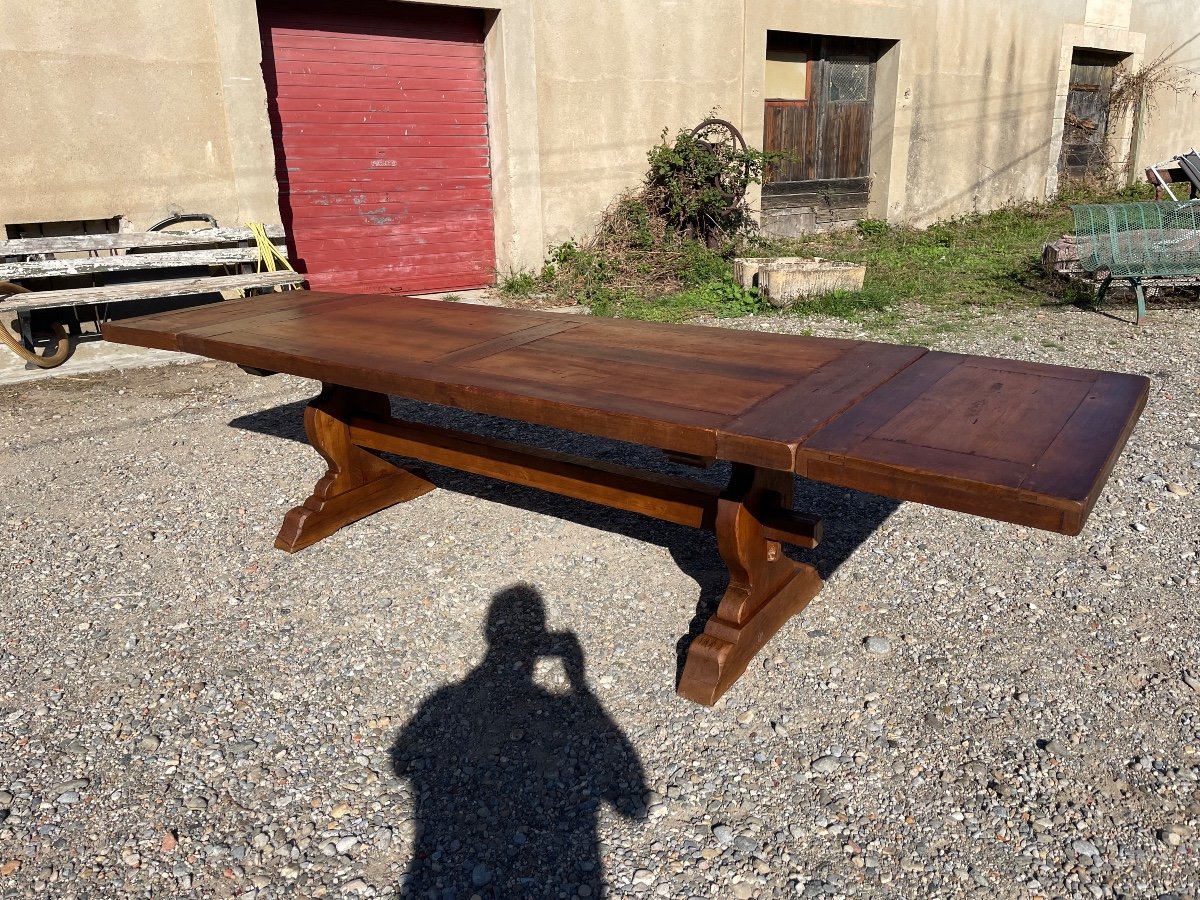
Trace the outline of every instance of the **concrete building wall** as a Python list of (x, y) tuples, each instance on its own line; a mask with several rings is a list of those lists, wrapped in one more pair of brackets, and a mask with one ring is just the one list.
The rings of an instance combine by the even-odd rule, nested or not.
[(273, 140), (267, 112), (267, 96), (261, 67), (262, 55), (255, 0), (208, 0), (211, 8), (229, 155), (229, 177), (237, 205), (236, 222), (280, 220)]
[(921, 224), (959, 214), (989, 209), (1015, 200), (1042, 197), (1051, 137), (1062, 22), (1050, 10), (1078, 4), (1049, 4), (1035, 0), (1012, 0), (1004, 4), (979, 4), (966, 0), (944, 0), (932, 5), (932, 16), (911, 40), (903, 80), (911, 96), (911, 124), (905, 194), (889, 206), (889, 215)]
[[(879, 39), (884, 51), (877, 67), (871, 167), (871, 216), (920, 225), (1025, 199), (1042, 199), (1057, 190), (1057, 170), (1073, 49), (1090, 48), (1121, 54), (1134, 69), (1153, 56), (1145, 35), (1193, 34), (1187, 22), (1200, 15), (1187, 0), (1014, 0), (1002, 4), (963, 0), (831, 0), (820, 5), (781, 0), (715, 0), (702, 6), (665, 0), (650, 4), (615, 0), (600, 7), (565, 2), (537, 4), (537, 47), (543, 212), (548, 242), (584, 233), (615, 194), (638, 183), (645, 170), (645, 153), (661, 132), (696, 123), (712, 108), (738, 125), (753, 146), (762, 146), (766, 32), (772, 30)], [(1135, 152), (1152, 156), (1188, 126), (1166, 113), (1152, 120)], [(1132, 122), (1114, 125), (1114, 157), (1123, 158), (1131, 151)], [(1172, 96), (1164, 108), (1190, 109), (1193, 98)], [(729, 44), (741, 34), (740, 55)]]
[[(206, 211), (231, 224), (246, 217), (276, 218), (270, 160), (259, 145), (250, 161), (242, 145), (245, 121), (265, 116), (265, 105), (255, 108), (252, 90), (231, 78), (245, 75), (222, 47), (232, 33), (218, 29), (211, 3), (170, 0), (46, 0), (37, 4), (8, 0), (0, 4), (0, 58), (4, 59), (0, 105), (0, 222), (17, 223), (122, 217), (142, 228), (173, 211)], [(232, 0), (214, 0), (219, 6), (233, 6)], [(255, 175), (239, 182), (237, 172)]]
[[(1141, 179), (1143, 167), (1172, 157), (1200, 144), (1200, 76), (1196, 76), (1182, 93), (1159, 89), (1152, 98), (1155, 107), (1138, 129), (1137, 152), (1133, 174)], [(1193, 3), (1135, 3), (1132, 11), (1131, 30), (1146, 34), (1145, 62), (1150, 65), (1161, 59), (1165, 65), (1200, 73), (1200, 6)]]
[[(1168, 51), (1179, 65), (1200, 67), (1200, 12), (1187, 0), (834, 0), (819, 4), (780, 0), (444, 0), (445, 4), (487, 9), (486, 51), (498, 259), (501, 271), (536, 266), (548, 245), (586, 234), (608, 202), (643, 177), (647, 152), (663, 132), (693, 125), (712, 111), (738, 125), (753, 145), (762, 146), (766, 32), (776, 30), (879, 39), (885, 49), (876, 71), (871, 163), (871, 216), (918, 224), (1015, 200), (1041, 198), (1055, 188), (1072, 48), (1091, 47), (1126, 54), (1131, 66)], [(124, 216), (138, 228), (174, 210), (209, 211), (225, 222), (279, 219), (254, 0), (43, 0), (0, 0), (0, 51), (5, 61), (0, 112), (8, 126), (0, 132), (0, 223)], [(1193, 93), (1160, 97), (1157, 115), (1116, 142), (1134, 140), (1141, 165), (1200, 142), (1190, 132), (1200, 101)]]
[(637, 183), (646, 171), (648, 150), (660, 140), (662, 130), (694, 126), (715, 109), (723, 117), (738, 115), (743, 66), (741, 39), (743, 0), (662, 0), (651, 4), (641, 0), (607, 0), (603, 3), (542, 1), (537, 4), (536, 41), (543, 210), (547, 241), (554, 244), (586, 230), (620, 191)]

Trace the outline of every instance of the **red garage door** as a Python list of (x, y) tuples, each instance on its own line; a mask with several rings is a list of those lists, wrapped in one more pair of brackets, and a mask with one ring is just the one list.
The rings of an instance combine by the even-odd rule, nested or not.
[(370, 0), (333, 3), (260, 3), (264, 72), (275, 144), (281, 208), (299, 270), (307, 272), (312, 288), (415, 292), (477, 287), (494, 282), (495, 263), (484, 72), (482, 15), (477, 11)]

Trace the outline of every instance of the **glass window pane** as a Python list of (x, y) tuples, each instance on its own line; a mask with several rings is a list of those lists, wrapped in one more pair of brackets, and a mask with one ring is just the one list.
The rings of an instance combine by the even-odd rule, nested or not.
[(829, 60), (824, 63), (825, 77), (825, 97), (830, 102), (863, 102), (868, 101), (870, 68), (869, 60), (864, 57), (861, 61), (852, 59)]
[(766, 99), (789, 100), (805, 100), (808, 96), (807, 73), (808, 54), (803, 51), (768, 49), (766, 56)]

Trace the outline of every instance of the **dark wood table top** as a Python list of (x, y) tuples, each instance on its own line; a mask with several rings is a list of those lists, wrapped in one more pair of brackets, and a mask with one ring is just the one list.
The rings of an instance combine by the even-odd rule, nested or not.
[(293, 292), (108, 323), (103, 330), (108, 340), (187, 352), (248, 366), (662, 448), (667, 451), (796, 472), (817, 480), (1067, 533), (1078, 533), (1146, 401), (1149, 380), (1138, 376), (965, 355), (881, 343), (604, 319), (390, 296)]

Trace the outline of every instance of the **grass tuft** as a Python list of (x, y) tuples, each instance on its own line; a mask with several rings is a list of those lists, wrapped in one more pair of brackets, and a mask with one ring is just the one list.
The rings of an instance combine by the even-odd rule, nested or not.
[[(865, 219), (853, 230), (784, 239), (742, 234), (712, 248), (675, 230), (635, 192), (621, 197), (605, 212), (594, 235), (584, 243), (569, 241), (553, 248), (542, 272), (514, 272), (502, 279), (498, 290), (509, 298), (543, 298), (558, 305), (576, 303), (587, 305), (595, 315), (677, 322), (704, 314), (725, 317), (774, 312), (755, 289), (745, 289), (733, 279), (732, 260), (738, 256), (815, 256), (863, 264), (867, 274), (861, 293), (836, 293), (797, 304), (786, 314), (803, 317), (828, 316), (861, 323), (865, 328), (911, 339), (958, 330), (991, 311), (1068, 304), (1085, 306), (1093, 302), (1091, 287), (1046, 275), (1040, 263), (1042, 244), (1072, 230), (1070, 203), (1145, 199), (1148, 185), (1112, 190), (1072, 183), (1052, 202), (1015, 204), (988, 213), (959, 216), (920, 229)], [(917, 324), (903, 324), (916, 311)]]

